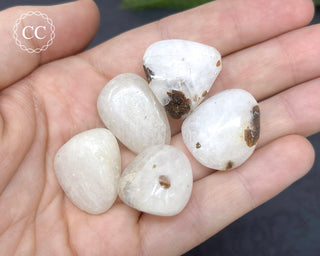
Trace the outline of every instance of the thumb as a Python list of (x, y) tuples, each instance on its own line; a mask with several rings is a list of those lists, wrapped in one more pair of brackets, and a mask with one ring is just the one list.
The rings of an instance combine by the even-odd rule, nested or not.
[[(99, 12), (97, 7), (93, 1), (89, 0), (83, 0), (52, 6), (21, 6), (10, 8), (0, 12), (0, 49), (7, 49), (0, 56), (0, 86), (0, 90), (10, 85), (30, 73), (41, 64), (77, 53), (86, 47), (95, 35), (99, 24)], [(54, 38), (51, 45), (46, 49), (39, 52), (42, 46), (45, 46), (54, 34)], [(17, 28), (15, 36), (13, 28)], [(52, 25), (47, 21), (52, 20)], [(25, 51), (29, 48), (29, 52)], [(38, 52), (34, 51), (38, 48)]]

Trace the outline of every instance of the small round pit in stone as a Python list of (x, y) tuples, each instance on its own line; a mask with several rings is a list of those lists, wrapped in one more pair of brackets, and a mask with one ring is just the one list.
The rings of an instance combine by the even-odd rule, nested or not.
[(171, 184), (170, 185), (170, 181), (168, 177), (164, 175), (160, 175), (162, 176), (159, 176), (159, 182), (160, 186), (164, 188), (165, 189), (166, 189), (170, 188)]

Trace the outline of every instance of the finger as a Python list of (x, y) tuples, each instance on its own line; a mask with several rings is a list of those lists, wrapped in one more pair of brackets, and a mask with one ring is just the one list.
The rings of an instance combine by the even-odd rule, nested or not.
[(314, 25), (290, 32), (265, 42), (227, 56), (223, 60), (223, 70), (212, 88), (208, 94), (210, 96), (222, 90), (233, 88), (241, 88), (250, 92), (259, 100), (269, 97), (292, 86), (311, 80), (320, 76), (320, 46), (320, 25)]
[[(320, 76), (320, 46), (320, 25), (315, 25), (290, 32), (260, 44), (245, 49), (227, 56), (223, 58), (223, 69), (208, 94), (208, 98), (225, 89), (238, 88), (244, 89), (250, 92), (257, 100), (261, 100), (298, 84), (311, 80)], [(181, 121), (171, 121), (172, 134), (177, 134), (181, 128)]]
[[(69, 3), (53, 6), (14, 7), (0, 12), (0, 49), (5, 49), (5, 52), (0, 55), (0, 62), (2, 65), (0, 71), (0, 89), (6, 87), (25, 76), (41, 64), (76, 53), (85, 48), (95, 34), (99, 21), (99, 14), (96, 6), (93, 1), (77, 1)], [(13, 36), (13, 28), (20, 15), (26, 13), (31, 10), (39, 11), (51, 18), (55, 27), (55, 37), (51, 46), (46, 50), (38, 54), (36, 53), (31, 54), (24, 51), (18, 47)], [(35, 49), (40, 46), (38, 40), (34, 37), (30, 40), (25, 40), (22, 36), (22, 26), (18, 32), (17, 38), (29, 47)], [(39, 23), (45, 26), (49, 26), (39, 16), (33, 15), (22, 21), (21, 24), (27, 23), (35, 26)], [(50, 33), (48, 28), (48, 37)]]
[[(152, 43), (159, 40), (174, 38), (192, 40), (215, 46), (224, 56), (233, 52), (302, 26), (308, 24), (313, 15), (313, 6), (312, 1), (306, 0), (283, 0), (285, 1), (271, 0), (268, 3), (268, 8), (266, 8), (264, 0), (226, 0), (224, 1), (216, 1), (188, 11), (175, 15), (128, 32), (93, 49), (82, 54), (99, 72), (110, 78), (120, 73), (131, 72), (143, 75), (143, 71), (141, 63), (142, 57), (147, 47)], [(114, 64), (117, 59), (117, 65)]]
[(261, 135), (258, 146), (262, 146), (271, 141), (282, 136), (292, 134), (298, 134), (304, 136), (308, 136), (320, 131), (320, 104), (319, 100), (320, 96), (320, 78), (313, 80), (292, 88), (274, 96), (260, 103), (261, 109)]
[[(260, 136), (257, 147), (258, 148), (262, 147), (274, 140), (287, 135), (294, 134), (298, 134), (302, 136), (308, 136), (320, 131), (320, 100), (320, 78), (309, 81), (298, 86), (293, 87), (283, 92), (263, 101), (259, 104), (261, 115)], [(191, 162), (194, 180), (198, 180), (212, 173), (211, 169), (201, 165), (191, 154), (186, 147), (182, 139), (181, 132), (173, 137), (171, 143), (176, 147), (183, 151), (187, 155)]]
[(276, 195), (295, 181), (304, 175), (310, 169), (314, 159), (314, 155), (313, 148), (307, 140), (298, 136), (287, 136), (271, 143), (255, 152), (252, 159), (236, 170), (227, 172), (218, 172), (198, 181), (195, 183), (191, 198), (187, 206), (179, 215), (168, 218), (161, 218), (149, 215), (143, 215), (140, 220), (141, 228), (141, 233), (143, 236), (142, 245), (146, 256), (152, 252), (157, 252), (153, 255), (179, 255), (207, 239), (244, 214)]

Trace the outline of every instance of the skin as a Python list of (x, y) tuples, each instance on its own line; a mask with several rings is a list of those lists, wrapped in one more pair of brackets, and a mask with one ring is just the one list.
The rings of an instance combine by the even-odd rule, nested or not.
[[(11, 36), (12, 26), (19, 15), (26, 11), (28, 7), (16, 7), (0, 12), (0, 49), (7, 49), (0, 56), (0, 141), (0, 246), (2, 255), (178, 255), (189, 250), (214, 234), (241, 216), (273, 197), (308, 172), (314, 162), (314, 150), (304, 137), (320, 131), (320, 69), (320, 29), (319, 25), (306, 27), (313, 15), (313, 5), (311, 0), (269, 0), (267, 7), (265, 0), (220, 0), (161, 20), (125, 33), (90, 50), (81, 52), (93, 37), (97, 29), (99, 21), (98, 9), (92, 1), (85, 0), (57, 6), (36, 7), (54, 20), (56, 28), (56, 37), (53, 45), (46, 51), (40, 54), (29, 54), (21, 51), (15, 44)], [(173, 135), (172, 144), (184, 151), (190, 159), (194, 173), (194, 188), (189, 204), (179, 215), (172, 217), (159, 217), (140, 213), (117, 201), (109, 211), (97, 216), (87, 214), (76, 208), (65, 196), (54, 175), (53, 161), (56, 151), (70, 138), (77, 133), (91, 128), (103, 126), (97, 114), (96, 99), (103, 86), (115, 75), (129, 71), (144, 76), (141, 62), (144, 51), (152, 42), (169, 38), (176, 38), (192, 40), (215, 46), (223, 56), (223, 69), (208, 96), (227, 88), (240, 88), (248, 90), (260, 101), (261, 119), (261, 135), (256, 151), (248, 161), (239, 168), (223, 172), (215, 172), (202, 166), (193, 159), (183, 145), (180, 133), (181, 121), (171, 121)], [(134, 158), (133, 154), (121, 145), (123, 168)]]

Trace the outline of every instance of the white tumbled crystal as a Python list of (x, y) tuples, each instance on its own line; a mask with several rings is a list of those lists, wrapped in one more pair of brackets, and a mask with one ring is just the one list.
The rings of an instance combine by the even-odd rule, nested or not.
[(109, 130), (102, 128), (96, 128), (78, 134), (73, 137), (60, 148), (57, 153), (54, 160), (54, 167), (57, 178), (62, 188), (67, 196), (76, 206), (85, 211), (92, 214), (99, 214), (108, 210), (117, 198), (117, 187), (121, 170), (121, 163), (120, 152), (116, 138), (112, 134)]
[(144, 79), (135, 74), (125, 73), (117, 76), (110, 81), (103, 89), (98, 97), (97, 106), (100, 117), (108, 129), (127, 147), (134, 152), (138, 153), (153, 145), (166, 144), (170, 144), (171, 134), (168, 119), (163, 108), (157, 100)]
[(183, 152), (172, 146), (168, 145), (159, 145), (148, 148), (141, 153), (129, 164), (120, 177), (119, 188), (119, 195), (122, 201), (128, 205), (140, 211), (156, 215), (165, 216), (170, 216), (175, 215), (182, 211), (189, 199), (191, 194), (193, 181), (192, 171), (190, 163), (188, 159)]
[(182, 135), (185, 144), (194, 157), (202, 164), (210, 168), (218, 170), (225, 170), (237, 167), (247, 160), (253, 152), (259, 139), (260, 127), (260, 113), (258, 103), (250, 93), (241, 89), (231, 89), (220, 92), (208, 99), (204, 102), (188, 117), (184, 121), (182, 127)]
[(184, 118), (197, 107), (207, 94), (218, 75), (221, 69), (221, 54), (213, 47), (199, 43), (185, 40), (171, 39), (156, 42), (149, 46), (146, 51), (143, 58), (143, 64), (146, 75), (150, 83), (150, 87), (160, 102), (165, 108), (168, 114), (173, 118)]

